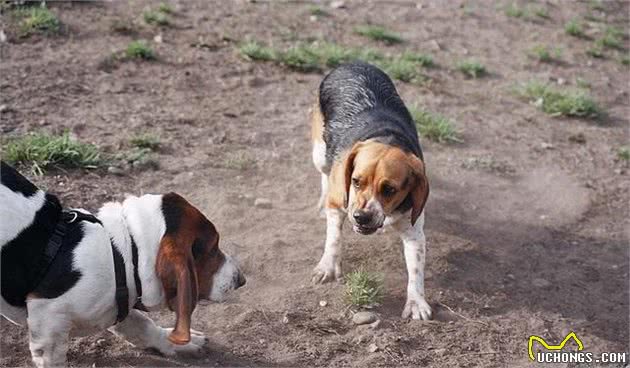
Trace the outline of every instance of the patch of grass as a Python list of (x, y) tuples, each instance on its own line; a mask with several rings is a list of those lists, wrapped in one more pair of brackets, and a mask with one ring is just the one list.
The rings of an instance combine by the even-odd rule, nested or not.
[(111, 22), (110, 27), (111, 31), (122, 34), (127, 35), (131, 35), (137, 33), (137, 27), (131, 19), (121, 18), (119, 19), (115, 19)]
[(589, 3), (589, 5), (592, 10), (603, 11), (605, 10), (605, 8), (602, 1), (600, 0), (591, 0)]
[(484, 65), (479, 62), (475, 60), (466, 60), (458, 63), (457, 65), (457, 69), (468, 77), (475, 78), (481, 77), (487, 74), (487, 71)]
[(551, 62), (555, 60), (559, 60), (562, 54), (561, 49), (556, 47), (552, 50), (546, 46), (541, 45), (537, 45), (530, 51), (530, 56), (536, 59), (541, 62)]
[(255, 41), (246, 41), (241, 44), (238, 49), (241, 55), (246, 58), (250, 60), (259, 61), (271, 61), (276, 60), (276, 54), (275, 50), (269, 47), (262, 45)]
[(619, 62), (623, 65), (628, 66), (630, 65), (630, 55), (624, 55), (619, 58)]
[(352, 306), (359, 307), (371, 307), (380, 304), (383, 298), (384, 281), (382, 275), (366, 271), (363, 267), (346, 274), (345, 291), (346, 302)]
[(605, 57), (604, 50), (602, 46), (596, 43), (596, 44), (592, 46), (586, 50), (586, 54), (592, 57), (597, 58), (603, 58)]
[(566, 33), (569, 35), (576, 37), (580, 37), (581, 38), (585, 36), (582, 23), (575, 19), (573, 19), (566, 23), (564, 28)]
[(537, 7), (533, 9), (534, 13), (537, 17), (545, 19), (549, 19), (550, 17), (549, 13), (547, 9), (543, 7)]
[(598, 46), (599, 45), (603, 47), (622, 50), (623, 48), (623, 40), (622, 42), (623, 35), (623, 31), (620, 30), (614, 27), (608, 27), (605, 31), (604, 36), (596, 42)]
[(408, 51), (404, 51), (400, 58), (404, 60), (413, 62), (418, 64), (423, 67), (431, 67), (435, 66), (432, 56), (425, 54)]
[(285, 65), (293, 69), (304, 72), (319, 70), (321, 67), (320, 59), (321, 61), (322, 54), (317, 52), (315, 48), (310, 45), (304, 45), (300, 44), (290, 48), (281, 54), (281, 62)]
[(355, 28), (355, 32), (360, 35), (371, 39), (377, 41), (383, 42), (390, 45), (402, 43), (404, 41), (402, 37), (398, 34), (394, 32), (388, 30), (382, 26), (374, 25), (366, 25)]
[(426, 138), (439, 143), (447, 143), (462, 142), (457, 131), (454, 127), (452, 121), (446, 117), (439, 114), (432, 113), (424, 109), (416, 107), (409, 108), (409, 111), (419, 131), (421, 137)]
[(134, 168), (143, 170), (146, 169), (151, 169), (155, 170), (159, 169), (159, 161), (154, 153), (153, 154), (154, 150), (150, 148), (135, 147), (130, 150), (117, 155), (116, 156), (117, 161), (125, 163), (125, 166), (130, 166)]
[(329, 13), (319, 6), (313, 5), (309, 7), (309, 13), (314, 16), (323, 17), (329, 17), (330, 15), (330, 13)]
[(130, 144), (136, 148), (147, 149), (154, 151), (158, 150), (161, 144), (160, 139), (156, 136), (149, 134), (141, 134), (135, 136), (130, 139)]
[(19, 19), (19, 23), (20, 35), (24, 37), (37, 33), (50, 34), (58, 33), (61, 24), (55, 14), (51, 12), (48, 8), (40, 6), (34, 6), (32, 7), (25, 7), (14, 10), (14, 16)]
[(582, 89), (590, 89), (591, 87), (591, 83), (590, 83), (586, 80), (582, 78), (578, 77), (579, 78), (576, 78), (576, 86)]
[(170, 4), (163, 2), (161, 2), (158, 6), (158, 11), (163, 13), (166, 14), (171, 14), (175, 11), (174, 10)]
[(153, 60), (156, 58), (153, 49), (144, 41), (140, 40), (136, 40), (129, 43), (124, 53), (124, 58), (129, 59), (134, 59)]
[(8, 141), (3, 152), (3, 159), (12, 164), (20, 164), (31, 167), (32, 172), (37, 175), (41, 175), (48, 169), (52, 167), (71, 168), (96, 168), (107, 163), (103, 155), (96, 146), (71, 139), (69, 133), (65, 133), (59, 136), (42, 133), (30, 134), (14, 139)]
[(630, 161), (630, 146), (623, 146), (617, 149), (617, 157), (618, 159), (626, 162)]
[(538, 82), (529, 82), (519, 88), (517, 92), (520, 96), (527, 99), (536, 105), (544, 112), (553, 116), (566, 116), (588, 118), (596, 118), (602, 115), (602, 111), (596, 102), (583, 91), (563, 91), (557, 90), (546, 84)]
[(516, 18), (522, 18), (526, 16), (527, 15), (525, 10), (514, 3), (507, 5), (504, 10), (505, 15)]
[(224, 167), (231, 169), (240, 170), (246, 170), (254, 167), (257, 161), (247, 153), (243, 151), (228, 153), (224, 160)]
[(514, 173), (515, 169), (508, 164), (504, 162), (497, 161), (494, 157), (490, 156), (482, 156), (478, 157), (470, 157), (465, 160), (461, 164), (463, 168), (470, 170), (480, 170), (490, 172), (494, 172), (503, 174), (507, 174)]

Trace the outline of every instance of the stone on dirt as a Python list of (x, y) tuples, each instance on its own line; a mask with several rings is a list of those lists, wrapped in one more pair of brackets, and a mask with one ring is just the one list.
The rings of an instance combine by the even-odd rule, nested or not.
[(374, 353), (374, 352), (378, 351), (379, 348), (378, 347), (376, 344), (373, 343), (369, 345), (368, 350), (370, 353)]
[(272, 204), (271, 200), (264, 198), (257, 198), (254, 203), (254, 206), (258, 208), (265, 209), (270, 209), (272, 208)]
[(362, 312), (358, 312), (353, 315), (352, 319), (353, 323), (357, 324), (358, 325), (369, 324), (374, 322), (378, 320), (378, 318), (376, 314), (371, 312), (363, 311)]

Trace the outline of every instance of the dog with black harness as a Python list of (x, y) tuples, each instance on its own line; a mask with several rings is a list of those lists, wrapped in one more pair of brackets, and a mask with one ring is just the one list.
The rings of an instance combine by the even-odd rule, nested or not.
[[(199, 352), (207, 340), (203, 334), (190, 328), (192, 313), (199, 299), (223, 300), (228, 292), (245, 285), (245, 279), (235, 260), (218, 249), (219, 235), (214, 226), (202, 213), (177, 194), (131, 196), (121, 203), (106, 203), (95, 216), (81, 209), (64, 210), (58, 198), (42, 191), (8, 164), (0, 161), (0, 230), (1, 282), (0, 314), (15, 324), (28, 325), (31, 354), (36, 367), (65, 366), (69, 335), (84, 335), (107, 328), (140, 348), (154, 348), (166, 355)], [(177, 313), (175, 328), (159, 328), (142, 310), (156, 310), (166, 306)]]

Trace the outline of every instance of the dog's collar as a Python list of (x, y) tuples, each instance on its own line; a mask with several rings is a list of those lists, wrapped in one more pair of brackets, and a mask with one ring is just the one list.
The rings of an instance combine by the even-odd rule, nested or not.
[[(46, 246), (37, 268), (39, 272), (35, 278), (31, 290), (35, 290), (40, 283), (45, 279), (47, 273), (63, 243), (63, 239), (69, 227), (77, 223), (84, 221), (95, 223), (103, 226), (102, 222), (93, 215), (74, 210), (62, 211), (60, 217)], [(117, 322), (124, 320), (129, 312), (129, 294), (126, 281), (126, 274), (124, 260), (120, 252), (115, 247), (112, 240), (110, 238), (110, 245), (112, 249), (116, 287), (115, 297), (117, 305)]]

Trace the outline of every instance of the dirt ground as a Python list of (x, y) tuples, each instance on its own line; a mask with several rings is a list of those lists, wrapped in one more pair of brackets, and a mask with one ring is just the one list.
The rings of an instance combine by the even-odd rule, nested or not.
[[(209, 344), (204, 356), (169, 358), (135, 348), (106, 332), (72, 340), (68, 356), (71, 366), (348, 366), (523, 367), (532, 365), (527, 358), (527, 338), (534, 333), (554, 342), (575, 330), (588, 351), (629, 351), (629, 185), (627, 164), (617, 159), (616, 149), (629, 142), (629, 69), (615, 58), (594, 59), (584, 53), (592, 42), (570, 37), (563, 32), (566, 20), (595, 13), (606, 25), (614, 25), (628, 31), (630, 2), (604, 2), (595, 10), (590, 2), (539, 2), (549, 11), (549, 19), (530, 20), (508, 17), (501, 8), (506, 4), (487, 1), (347, 3), (339, 10), (320, 3), (332, 16), (311, 19), (308, 3), (245, 1), (173, 1), (173, 26), (160, 28), (143, 25), (128, 36), (112, 31), (112, 21), (128, 19), (142, 25), (142, 11), (158, 4), (145, 1), (119, 1), (111, 3), (50, 3), (64, 25), (61, 35), (11, 39), (1, 45), (0, 86), (0, 129), (6, 138), (32, 131), (59, 132), (68, 128), (74, 136), (111, 152), (127, 149), (131, 135), (148, 132), (161, 137), (158, 170), (129, 170), (118, 176), (105, 170), (53, 171), (32, 180), (60, 196), (65, 204), (95, 210), (105, 201), (124, 199), (123, 195), (177, 191), (197, 206), (219, 227), (223, 249), (239, 258), (249, 282), (225, 303), (198, 306), (193, 327), (208, 334)], [(310, 275), (323, 250), (325, 223), (314, 210), (319, 194), (319, 176), (311, 162), (307, 113), (322, 75), (298, 73), (269, 63), (254, 63), (239, 57), (236, 43), (249, 37), (280, 47), (311, 38), (321, 38), (350, 46), (368, 45), (394, 54), (408, 48), (433, 54), (437, 67), (425, 70), (431, 82), (422, 86), (397, 82), (397, 88), (408, 105), (420, 105), (453, 119), (465, 142), (445, 145), (421, 139), (432, 189), (426, 211), (428, 300), (435, 310), (436, 320), (425, 322), (400, 319), (406, 292), (406, 274), (400, 241), (392, 234), (359, 236), (344, 228), (344, 271), (363, 265), (385, 276), (385, 302), (375, 310), (383, 320), (377, 329), (353, 326), (343, 299), (343, 285), (310, 285)], [(511, 89), (518, 83), (533, 79), (574, 86), (579, 78), (590, 83), (590, 92), (609, 114), (600, 121), (550, 117), (515, 96)], [(27, 331), (1, 319), (0, 366), (30, 365)], [(102, 70), (103, 60), (135, 39), (149, 39), (159, 58), (156, 62), (125, 62), (111, 70)], [(386, 47), (355, 35), (354, 26), (376, 22), (400, 33), (408, 42)], [(531, 48), (540, 43), (563, 48), (562, 63), (540, 63), (526, 56)], [(468, 80), (453, 67), (459, 59), (474, 57), (486, 65), (490, 76)], [(164, 327), (174, 323), (174, 316), (166, 312), (151, 314)], [(271, 199), (272, 209), (254, 207), (255, 198)], [(490, 159), (499, 166), (469, 165), (477, 159)], [(234, 166), (234, 156), (252, 164)], [(373, 342), (378, 346), (377, 352), (367, 352)]]

